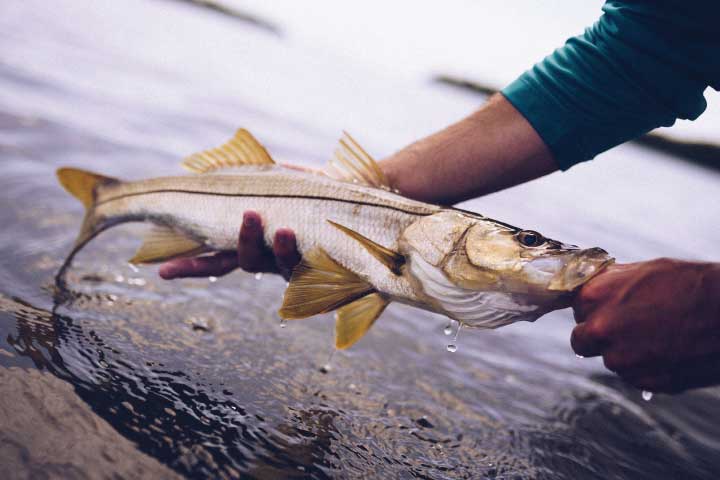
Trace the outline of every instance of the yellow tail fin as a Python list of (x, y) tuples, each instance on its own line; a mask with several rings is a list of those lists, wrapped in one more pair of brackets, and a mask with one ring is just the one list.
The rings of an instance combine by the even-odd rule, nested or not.
[(61, 168), (57, 170), (57, 176), (61, 185), (71, 194), (83, 203), (86, 209), (90, 209), (93, 205), (95, 201), (95, 193), (97, 185), (104, 185), (118, 182), (119, 180), (109, 177), (75, 168)]

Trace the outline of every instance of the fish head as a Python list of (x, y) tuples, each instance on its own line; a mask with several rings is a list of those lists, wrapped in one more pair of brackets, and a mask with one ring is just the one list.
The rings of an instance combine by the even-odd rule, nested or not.
[(475, 290), (484, 289), (552, 296), (575, 291), (614, 260), (601, 247), (583, 249), (548, 238), (536, 231), (515, 229), (492, 221), (480, 221), (468, 228), (460, 244), (446, 260), (443, 270), (452, 281), (459, 286)]
[(434, 306), (437, 311), (470, 325), (494, 327), (520, 320), (533, 320), (552, 310), (569, 306), (575, 291), (614, 260), (601, 248), (583, 249), (548, 238), (536, 231), (519, 229), (478, 215), (455, 210), (448, 210), (419, 220), (404, 231), (400, 244), (408, 260), (408, 272), (413, 283)]

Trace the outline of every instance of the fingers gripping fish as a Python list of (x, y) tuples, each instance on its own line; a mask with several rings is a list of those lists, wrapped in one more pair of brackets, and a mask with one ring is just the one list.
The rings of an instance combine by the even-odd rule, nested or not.
[(279, 227), (294, 229), (303, 261), (295, 267), (278, 314), (285, 319), (300, 319), (327, 312), (336, 311), (336, 347), (342, 349), (351, 346), (365, 334), (392, 300), (442, 314), (470, 327), (495, 328), (521, 320), (533, 321), (549, 311), (568, 306), (575, 290), (614, 260), (599, 248), (580, 249), (472, 212), (410, 200), (393, 189), (374, 160), (352, 137), (345, 133), (325, 174), (311, 173), (277, 166), (263, 146), (243, 128), (225, 145), (192, 155), (182, 163), (194, 175), (156, 178), (131, 183), (73, 168), (60, 168), (57, 173), (61, 184), (84, 204), (87, 211), (77, 240), (59, 274), (61, 278), (77, 252), (102, 231), (124, 222), (147, 222), (154, 225), (130, 263), (143, 264), (212, 252), (236, 250), (238, 226), (246, 209), (261, 213), (268, 245)]

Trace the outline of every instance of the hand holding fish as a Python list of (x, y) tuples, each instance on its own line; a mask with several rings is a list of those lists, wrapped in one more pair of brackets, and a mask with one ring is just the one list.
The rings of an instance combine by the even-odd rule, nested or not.
[(246, 211), (243, 216), (243, 220), (238, 239), (237, 251), (226, 251), (207, 256), (175, 259), (165, 263), (160, 267), (159, 274), (164, 279), (191, 277), (222, 276), (239, 267), (248, 272), (279, 273), (285, 278), (289, 279), (293, 268), (300, 262), (300, 255), (297, 249), (295, 234), (291, 229), (281, 228), (275, 232), (273, 244), (269, 248), (265, 243), (261, 216), (256, 211)]
[(602, 355), (606, 367), (634, 386), (648, 391), (672, 393), (720, 383), (720, 265), (716, 263), (689, 262), (671, 259), (658, 259), (647, 262), (611, 266), (583, 286), (576, 298), (574, 308), (578, 325), (573, 331), (571, 342), (576, 353), (585, 357)]

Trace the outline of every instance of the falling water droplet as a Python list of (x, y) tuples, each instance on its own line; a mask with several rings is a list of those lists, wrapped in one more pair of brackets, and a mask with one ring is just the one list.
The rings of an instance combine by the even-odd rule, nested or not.
[(257, 272), (256, 274), (255, 272), (254, 278), (257, 280), (261, 280), (263, 277), (263, 272)]
[(443, 331), (446, 336), (448, 336), (452, 334), (452, 324), (450, 323), (448, 323), (445, 327)]
[(218, 278), (214, 276), (209, 276), (208, 278), (209, 282), (213, 283), (217, 282)]
[(458, 324), (457, 330), (453, 339), (452, 343), (447, 345), (447, 351), (452, 353), (456, 352), (458, 348), (457, 343), (458, 338), (463, 325), (460, 321)]
[(287, 325), (287, 320), (285, 319), (281, 319), (280, 322), (280, 326), (281, 328), (285, 328)]
[(334, 355), (336, 351), (337, 350), (333, 349), (328, 358), (326, 362), (319, 370), (321, 373), (325, 374), (331, 371), (332, 367), (331, 363)]
[(652, 399), (653, 395), (653, 393), (649, 391), (643, 390), (641, 395), (642, 395), (643, 400), (648, 401), (649, 401)]
[(576, 357), (580, 359), (584, 359), (585, 357), (579, 354), (576, 354)]

